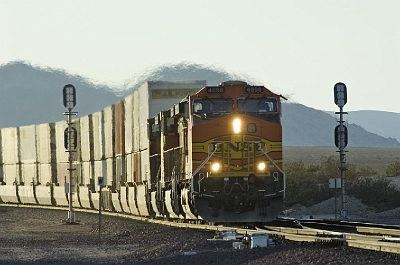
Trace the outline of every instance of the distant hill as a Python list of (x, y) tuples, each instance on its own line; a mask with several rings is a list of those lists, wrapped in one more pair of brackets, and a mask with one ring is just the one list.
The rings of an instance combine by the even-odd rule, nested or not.
[[(400, 113), (389, 112), (385, 111), (367, 110), (362, 110), (358, 111), (348, 111), (348, 115), (346, 115), (346, 119), (349, 123), (353, 123), (358, 125), (364, 128), (368, 131), (379, 135), (384, 137), (393, 138), (400, 142)], [(334, 117), (335, 117), (335, 113), (330, 111), (323, 111)]]
[[(334, 129), (338, 124), (335, 117), (323, 111), (317, 110), (300, 104), (290, 103), (284, 103), (282, 108), (283, 114), (282, 120), (283, 126), (283, 133), (284, 145), (297, 146), (334, 146)], [(383, 137), (375, 133), (368, 132), (362, 127), (356, 124), (351, 123), (347, 125), (348, 131), (348, 146), (361, 147), (398, 147), (400, 144), (396, 139)]]
[[(54, 122), (64, 119), (63, 113), (65, 109), (62, 103), (62, 88), (67, 84), (73, 84), (77, 90), (77, 104), (74, 110), (78, 111), (78, 117), (101, 110), (105, 107), (121, 100), (146, 81), (175, 80), (207, 80), (207, 84), (214, 85), (227, 80), (246, 80), (250, 83), (259, 84), (248, 77), (226, 72), (220, 69), (216, 69), (194, 64), (179, 64), (159, 67), (134, 76), (125, 83), (123, 87), (116, 90), (105, 85), (99, 85), (76, 75), (70, 75), (64, 71), (45, 68), (38, 68), (22, 62), (14, 62), (0, 67), (0, 89), (2, 97), (0, 99), (0, 128)], [(334, 146), (334, 141), (333, 129), (337, 124), (335, 118), (326, 112), (310, 108), (300, 104), (283, 103), (283, 130), (284, 146)], [(363, 127), (355, 124), (349, 124), (348, 128), (349, 134), (349, 146), (372, 147), (390, 147), (400, 146), (399, 142), (390, 134), (380, 135), (366, 131)], [(386, 120), (377, 113), (378, 117), (370, 114), (374, 119), (370, 121), (366, 120), (364, 124), (372, 124), (378, 120), (382, 120), (382, 124), (391, 123), (391, 120)], [(378, 125), (384, 127), (387, 125)]]
[(9, 64), (0, 66), (0, 89), (1, 93), (0, 102), (0, 128), (59, 121), (65, 118), (63, 114), (66, 110), (63, 104), (62, 92), (63, 88), (66, 84), (72, 84), (76, 87), (77, 99), (76, 110), (80, 116), (86, 115), (101, 110), (108, 105), (116, 102), (120, 99), (108, 86), (95, 85), (79, 76), (69, 74), (63, 71), (59, 70), (37, 68), (27, 64), (19, 62)]
[(349, 122), (360, 125), (368, 131), (372, 132), (385, 137), (389, 137), (396, 138), (400, 143), (400, 113), (397, 113), (381, 111), (364, 110), (362, 111), (349, 111), (348, 118)]

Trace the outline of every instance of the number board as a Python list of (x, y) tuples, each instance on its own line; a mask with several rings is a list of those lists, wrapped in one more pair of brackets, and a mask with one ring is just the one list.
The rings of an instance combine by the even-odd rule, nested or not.
[(207, 93), (223, 93), (225, 92), (225, 88), (223, 87), (207, 87)]
[(260, 86), (248, 86), (245, 88), (245, 92), (248, 93), (263, 93), (264, 91), (264, 87)]

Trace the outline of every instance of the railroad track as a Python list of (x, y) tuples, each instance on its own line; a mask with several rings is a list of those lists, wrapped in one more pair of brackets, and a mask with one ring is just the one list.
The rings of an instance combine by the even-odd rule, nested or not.
[(265, 226), (265, 231), (272, 236), (283, 238), (285, 239), (302, 243), (323, 243), (327, 244), (340, 245), (362, 249), (391, 253), (396, 254), (400, 254), (400, 239), (399, 234), (400, 230), (382, 228), (378, 227), (367, 227), (357, 226), (357, 233), (349, 232), (340, 232), (307, 227), (299, 228), (294, 228), (270, 226)]
[[(368, 226), (363, 226), (359, 223), (356, 227), (356, 232), (341, 232), (325, 229), (319, 229), (305, 226), (296, 228), (291, 227), (275, 226), (271, 225), (256, 229), (246, 228), (230, 227), (219, 225), (215, 225), (181, 222), (173, 222), (166, 220), (154, 219), (120, 213), (103, 211), (102, 214), (111, 216), (124, 218), (175, 227), (197, 229), (213, 231), (219, 231), (234, 230), (239, 234), (244, 235), (262, 231), (268, 234), (275, 239), (283, 239), (298, 242), (302, 244), (310, 243), (340, 245), (356, 248), (396, 254), (400, 254), (400, 229), (378, 227), (374, 227), (372, 223)], [(50, 209), (53, 210), (68, 210), (68, 208), (62, 207), (53, 207), (33, 205), (17, 205), (1, 204), (1, 206)], [(76, 212), (85, 212), (98, 214), (98, 211), (86, 209), (75, 209)], [(338, 225), (332, 226), (337, 230)]]

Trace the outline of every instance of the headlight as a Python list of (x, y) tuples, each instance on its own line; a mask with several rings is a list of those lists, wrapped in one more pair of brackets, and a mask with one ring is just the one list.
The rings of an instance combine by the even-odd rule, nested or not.
[(219, 163), (213, 163), (211, 167), (212, 171), (216, 172), (220, 170), (220, 166), (221, 167)]
[(259, 169), (257, 170), (264, 171), (266, 168), (266, 163), (264, 162), (260, 162), (257, 167)]
[(234, 133), (240, 133), (241, 129), (241, 120), (239, 119), (234, 119), (233, 124), (233, 129)]

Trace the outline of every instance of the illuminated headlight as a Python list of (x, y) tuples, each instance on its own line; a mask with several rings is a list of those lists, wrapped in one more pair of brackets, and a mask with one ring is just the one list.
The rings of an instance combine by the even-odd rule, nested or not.
[(216, 172), (220, 170), (220, 166), (221, 167), (219, 163), (213, 163), (211, 167), (212, 171)]
[(264, 171), (266, 168), (266, 163), (264, 162), (260, 162), (257, 167), (259, 169), (257, 170)]
[(241, 129), (241, 120), (239, 119), (235, 119), (233, 122), (233, 129), (234, 133), (240, 133)]

